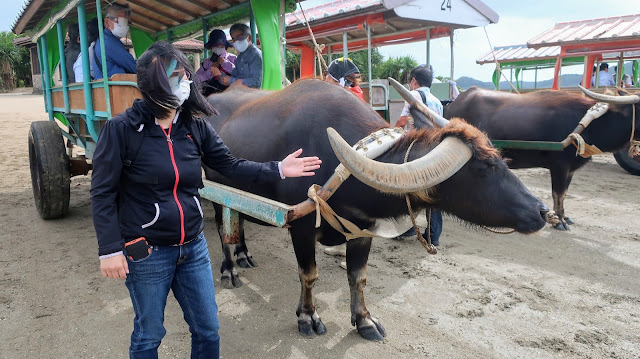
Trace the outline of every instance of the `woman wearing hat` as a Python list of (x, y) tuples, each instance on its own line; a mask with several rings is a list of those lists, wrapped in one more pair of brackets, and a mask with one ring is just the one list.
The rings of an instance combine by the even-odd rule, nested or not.
[(235, 67), (236, 55), (227, 52), (226, 49), (233, 46), (227, 40), (226, 34), (222, 30), (216, 29), (210, 33), (208, 42), (203, 46), (212, 51), (211, 57), (204, 60), (199, 69), (197, 70), (196, 75), (202, 84), (203, 95), (207, 96), (212, 93), (224, 91), (228, 86), (222, 84), (218, 80), (221, 74), (225, 74), (229, 75)]
[(359, 85), (360, 83), (360, 72), (358, 68), (351, 59), (342, 57), (332, 61), (329, 65), (326, 73), (325, 74), (325, 81), (332, 83), (337, 84), (346, 89), (349, 90), (362, 100), (364, 101), (364, 95), (362, 90)]

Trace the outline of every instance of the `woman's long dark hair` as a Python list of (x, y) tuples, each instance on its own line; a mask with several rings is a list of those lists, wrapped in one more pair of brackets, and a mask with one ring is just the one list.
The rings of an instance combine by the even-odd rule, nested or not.
[[(200, 113), (209, 116), (216, 113), (215, 109), (209, 104), (199, 91), (200, 85), (193, 69), (184, 54), (168, 42), (161, 41), (155, 43), (148, 48), (137, 61), (136, 69), (138, 86), (145, 102), (154, 116), (159, 119), (167, 117), (172, 109), (179, 109), (190, 117), (196, 113)], [(174, 58), (185, 70), (189, 77), (194, 82), (190, 84), (191, 89), (189, 97), (180, 107), (178, 99), (172, 92), (164, 66)]]

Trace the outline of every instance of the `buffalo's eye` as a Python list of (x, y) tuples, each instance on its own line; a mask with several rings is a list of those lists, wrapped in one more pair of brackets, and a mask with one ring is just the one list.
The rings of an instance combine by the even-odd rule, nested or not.
[(472, 168), (474, 172), (474, 175), (482, 176), (486, 176), (493, 172), (495, 168), (495, 164), (492, 164), (492, 161), (488, 160), (480, 160), (478, 161), (474, 161)]

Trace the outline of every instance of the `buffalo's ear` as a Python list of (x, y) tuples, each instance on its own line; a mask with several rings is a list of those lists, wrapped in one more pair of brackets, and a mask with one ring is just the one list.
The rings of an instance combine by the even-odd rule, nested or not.
[(626, 91), (621, 88), (617, 88), (617, 92), (619, 96), (624, 96), (632, 94)]
[(411, 105), (410, 109), (410, 113), (412, 117), (414, 120), (414, 125), (416, 129), (431, 129), (435, 128), (430, 118), (415, 107)]

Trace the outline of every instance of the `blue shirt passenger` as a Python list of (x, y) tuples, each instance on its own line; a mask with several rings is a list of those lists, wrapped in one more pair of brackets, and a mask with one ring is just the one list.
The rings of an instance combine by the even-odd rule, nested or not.
[(229, 76), (224, 75), (219, 77), (219, 82), (225, 86), (229, 86), (235, 83), (240, 83), (245, 86), (256, 88), (261, 88), (263, 77), (263, 65), (262, 52), (251, 42), (251, 33), (250, 29), (246, 24), (240, 23), (233, 24), (229, 31), (232, 39), (231, 41), (234, 47), (239, 53), (235, 61), (235, 67)]
[[(120, 73), (136, 73), (136, 61), (130, 53), (126, 49), (120, 38), (114, 35), (109, 29), (105, 29), (104, 34), (107, 68), (108, 77)], [(90, 60), (94, 65), (94, 79), (103, 79), (102, 67), (101, 63), (102, 59), (101, 54), (100, 39), (98, 39), (94, 48), (95, 56)]]
[(249, 47), (238, 55), (235, 61), (235, 67), (230, 76), (229, 83), (231, 84), (238, 79), (242, 79), (242, 84), (249, 87), (260, 88), (262, 84), (262, 80), (263, 60), (261, 51), (254, 45), (250, 43)]

